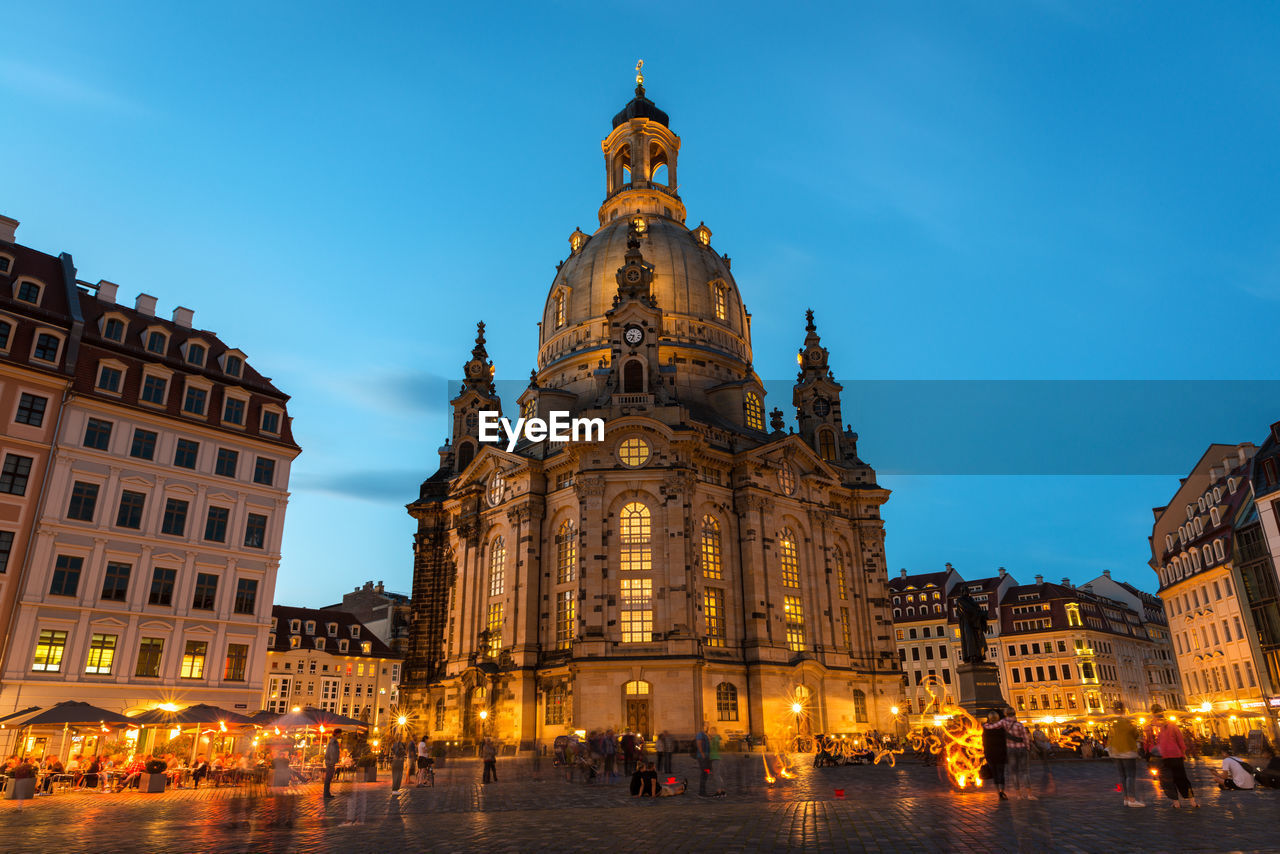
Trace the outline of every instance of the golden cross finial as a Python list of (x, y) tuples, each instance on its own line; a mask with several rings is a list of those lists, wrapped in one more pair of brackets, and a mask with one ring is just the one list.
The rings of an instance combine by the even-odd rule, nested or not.
[(639, 59), (636, 65), (636, 81), (637, 85), (643, 85), (644, 79), (642, 70), (644, 63), (642, 59)]

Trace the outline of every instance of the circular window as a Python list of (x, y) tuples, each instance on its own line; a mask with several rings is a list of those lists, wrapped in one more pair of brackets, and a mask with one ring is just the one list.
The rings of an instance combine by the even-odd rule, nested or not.
[(622, 441), (618, 447), (617, 455), (620, 461), (625, 465), (632, 468), (643, 466), (650, 458), (650, 446), (645, 440), (637, 437), (631, 437)]
[(779, 485), (783, 492), (789, 495), (794, 493), (796, 486), (796, 479), (794, 471), (790, 463), (784, 462), (778, 472), (778, 479)]
[(489, 485), (488, 496), (489, 503), (492, 505), (498, 505), (503, 499), (505, 488), (505, 478), (500, 474), (494, 474)]

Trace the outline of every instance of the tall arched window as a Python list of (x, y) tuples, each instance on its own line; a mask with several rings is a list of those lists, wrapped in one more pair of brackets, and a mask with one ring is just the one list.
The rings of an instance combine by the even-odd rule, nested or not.
[(723, 721), (738, 721), (738, 691), (733, 683), (723, 682), (716, 685), (716, 700), (718, 720)]
[(566, 307), (565, 292), (562, 288), (556, 295), (555, 300), (555, 328), (560, 328), (564, 326), (566, 321)]
[(566, 688), (564, 684), (558, 684), (549, 691), (546, 696), (545, 721), (546, 725), (561, 725), (565, 723)]
[(443, 731), (445, 719), (445, 701), (442, 697), (435, 701), (435, 723), (434, 727), (435, 731)]
[(745, 396), (745, 416), (746, 426), (750, 429), (763, 431), (764, 427), (762, 403), (758, 395), (752, 391), (748, 391)]
[(641, 502), (630, 502), (623, 507), (620, 516), (620, 538), (621, 542), (620, 563), (622, 571), (647, 571), (652, 568), (650, 543), (651, 539), (651, 520), (649, 508)]
[(498, 536), (491, 542), (489, 560), (489, 568), (490, 596), (499, 596), (503, 594), (505, 585), (505, 543), (503, 537)]
[(852, 693), (855, 723), (868, 723), (868, 718), (867, 707), (865, 693), (859, 689), (855, 689)]
[(847, 582), (846, 565), (843, 553), (838, 547), (835, 552), (835, 559), (834, 557), (836, 582), (838, 590), (838, 597), (841, 599), (847, 599)]
[(779, 546), (782, 581), (783, 586), (799, 588), (799, 577), (796, 538), (793, 532), (789, 529), (784, 529), (779, 536)]
[(633, 359), (626, 362), (624, 366), (623, 379), (623, 393), (643, 393), (644, 389), (644, 380), (643, 367), (639, 359)]
[(719, 524), (714, 517), (707, 515), (703, 519), (703, 527), (701, 541), (701, 553), (703, 573), (706, 578), (713, 579), (722, 579), (721, 558), (721, 533)]
[(567, 520), (561, 524), (556, 535), (557, 555), (557, 583), (566, 583), (574, 581), (576, 577), (577, 545), (577, 536), (574, 524)]
[(819, 454), (823, 460), (832, 461), (836, 459), (836, 444), (834, 432), (829, 428), (825, 428), (820, 430), (818, 434), (819, 446)]
[(460, 444), (458, 452), (458, 471), (460, 472), (469, 466), (473, 459), (475, 451), (474, 446), (471, 442), (464, 442)]

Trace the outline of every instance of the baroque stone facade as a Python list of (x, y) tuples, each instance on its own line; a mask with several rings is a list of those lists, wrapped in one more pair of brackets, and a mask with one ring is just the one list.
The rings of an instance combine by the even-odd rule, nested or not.
[(640, 84), (603, 143), (607, 182), (596, 233), (573, 232), (541, 317), (537, 367), (518, 401), (522, 416), (547, 418), (553, 410), (605, 420), (604, 441), (522, 441), (514, 448), (478, 441), (478, 413), (502, 409), (481, 325), (452, 410), (451, 436), (440, 452), (440, 466), (407, 509), (417, 521), (411, 641), (402, 695), (431, 737), (454, 740), (493, 734), (525, 750), (577, 729), (629, 728), (651, 737), (661, 730), (686, 738), (706, 724), (728, 736), (889, 730), (900, 695), (900, 677), (887, 604), (882, 505), (890, 496), (856, 452), (857, 435), (842, 425), (840, 393), (810, 311), (793, 395), (798, 431), (788, 432), (780, 409), (765, 417), (765, 389), (752, 364), (751, 322), (725, 257), (713, 250), (708, 227), (688, 228), (674, 178), (680, 141)]

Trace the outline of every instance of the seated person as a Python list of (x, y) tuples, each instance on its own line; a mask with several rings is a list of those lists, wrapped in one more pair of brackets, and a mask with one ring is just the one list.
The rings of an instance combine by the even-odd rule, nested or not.
[(1264, 743), (1262, 751), (1263, 758), (1268, 763), (1255, 773), (1255, 780), (1258, 785), (1268, 788), (1280, 788), (1280, 760), (1270, 746)]
[(102, 765), (101, 758), (97, 756), (92, 756), (88, 767), (82, 776), (80, 782), (85, 788), (98, 788), (99, 778), (102, 771)]
[(57, 756), (51, 755), (46, 758), (42, 768), (45, 775), (40, 785), (40, 790), (45, 794), (49, 794), (56, 777), (64, 772), (63, 765)]
[(200, 755), (192, 769), (191, 775), (193, 782), (194, 788), (198, 789), (200, 783), (209, 773), (210, 767), (204, 755)]
[(658, 794), (658, 777), (655, 764), (651, 762), (642, 762), (638, 765), (644, 770), (641, 770), (641, 797), (656, 797)]
[(688, 784), (687, 780), (672, 782), (661, 782), (657, 796), (660, 797), (667, 797), (683, 795), (687, 790)]
[(1229, 755), (1222, 760), (1221, 770), (1214, 770), (1214, 774), (1219, 783), (1219, 788), (1226, 790), (1251, 790), (1255, 788), (1256, 784), (1254, 777), (1255, 770), (1252, 765), (1237, 757)]
[(644, 767), (644, 763), (638, 763), (635, 770), (632, 775), (630, 783), (630, 793), (632, 797), (640, 797), (644, 784), (643, 771)]
[(125, 766), (125, 776), (121, 784), (121, 789), (136, 788), (139, 784), (142, 773), (145, 771), (145, 762), (140, 754), (135, 754)]

